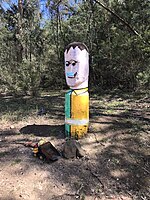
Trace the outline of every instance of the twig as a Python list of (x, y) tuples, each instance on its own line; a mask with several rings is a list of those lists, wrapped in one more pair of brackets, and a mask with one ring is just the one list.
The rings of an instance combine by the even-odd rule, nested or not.
[(92, 175), (96, 178), (97, 178), (97, 179), (100, 183), (101, 184), (103, 189), (105, 188), (104, 185), (100, 179), (98, 175), (93, 172), (89, 166), (88, 168), (89, 170)]
[(145, 198), (141, 196), (141, 199), (143, 200), (147, 200)]
[(131, 30), (129, 31), (131, 31), (136, 35), (139, 37), (141, 38), (139, 39), (142, 39), (144, 43), (146, 43), (142, 36), (135, 30), (134, 29), (129, 23), (122, 18), (116, 13), (102, 3), (97, 0), (94, 0), (95, 2), (96, 3), (103, 7), (105, 9), (112, 14), (118, 19), (126, 26)]
[(77, 190), (76, 195), (79, 195), (81, 190), (82, 190), (83, 186), (83, 184), (81, 184), (79, 189)]
[(120, 200), (124, 200), (123, 199), (120, 195), (119, 198)]
[(141, 168), (148, 173), (149, 175), (150, 173), (147, 169), (146, 169), (143, 167)]
[(133, 195), (128, 191), (125, 191), (130, 195), (133, 199)]
[(93, 133), (95, 137), (96, 142), (102, 144), (100, 145), (105, 146), (103, 143), (98, 140), (95, 133)]
[(70, 196), (76, 196), (76, 194), (72, 193), (66, 193), (63, 195)]
[(94, 0), (94, 1), (105, 9), (116, 17), (123, 23), (136, 35), (140, 36), (138, 32), (133, 29), (129, 23), (128, 23), (117, 14), (111, 10), (111, 9), (107, 7), (102, 3), (96, 0)]

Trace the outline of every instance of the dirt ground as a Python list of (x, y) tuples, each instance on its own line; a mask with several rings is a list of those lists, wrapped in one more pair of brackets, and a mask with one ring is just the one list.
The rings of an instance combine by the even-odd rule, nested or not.
[[(15, 98), (8, 96), (0, 95), (0, 187), (0, 200), (72, 200), (76, 199), (85, 200), (146, 200), (150, 199), (150, 138), (149, 134), (150, 126), (150, 100), (147, 93), (129, 94), (123, 94), (119, 92), (110, 93), (106, 95), (90, 93), (90, 124), (88, 134), (79, 141), (86, 153), (85, 157), (81, 158), (70, 159), (60, 158), (57, 162), (47, 163), (33, 156), (32, 149), (24, 146), (23, 144), (28, 141), (38, 142), (42, 138), (49, 141), (61, 152), (65, 142), (64, 129), (64, 99), (65, 91), (52, 91), (39, 98), (21, 97)], [(46, 111), (46, 115), (37, 116), (37, 112), (42, 106)]]

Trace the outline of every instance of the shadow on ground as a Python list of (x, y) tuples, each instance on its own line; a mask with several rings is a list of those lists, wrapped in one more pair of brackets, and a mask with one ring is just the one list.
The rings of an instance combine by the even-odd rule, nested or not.
[(54, 136), (58, 139), (63, 138), (65, 137), (64, 132), (65, 134), (65, 129), (64, 125), (37, 125), (33, 124), (35, 125), (28, 125), (24, 127), (21, 128), (20, 131), (21, 134), (33, 134), (34, 136), (47, 137)]

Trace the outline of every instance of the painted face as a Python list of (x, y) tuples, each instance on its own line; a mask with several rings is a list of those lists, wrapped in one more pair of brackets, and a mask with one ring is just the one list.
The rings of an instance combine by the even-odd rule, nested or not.
[(86, 49), (81, 50), (77, 45), (75, 48), (71, 47), (70, 49), (65, 51), (65, 73), (67, 85), (72, 89), (78, 89), (88, 87), (88, 83), (89, 67), (89, 55)]

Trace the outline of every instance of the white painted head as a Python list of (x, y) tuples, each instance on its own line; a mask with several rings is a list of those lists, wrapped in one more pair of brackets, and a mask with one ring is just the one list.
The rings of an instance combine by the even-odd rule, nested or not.
[(65, 73), (67, 85), (72, 89), (79, 89), (88, 87), (89, 66), (89, 54), (88, 49), (85, 44), (78, 42), (72, 42), (74, 43), (70, 43), (65, 49), (65, 54), (64, 52), (65, 60)]

